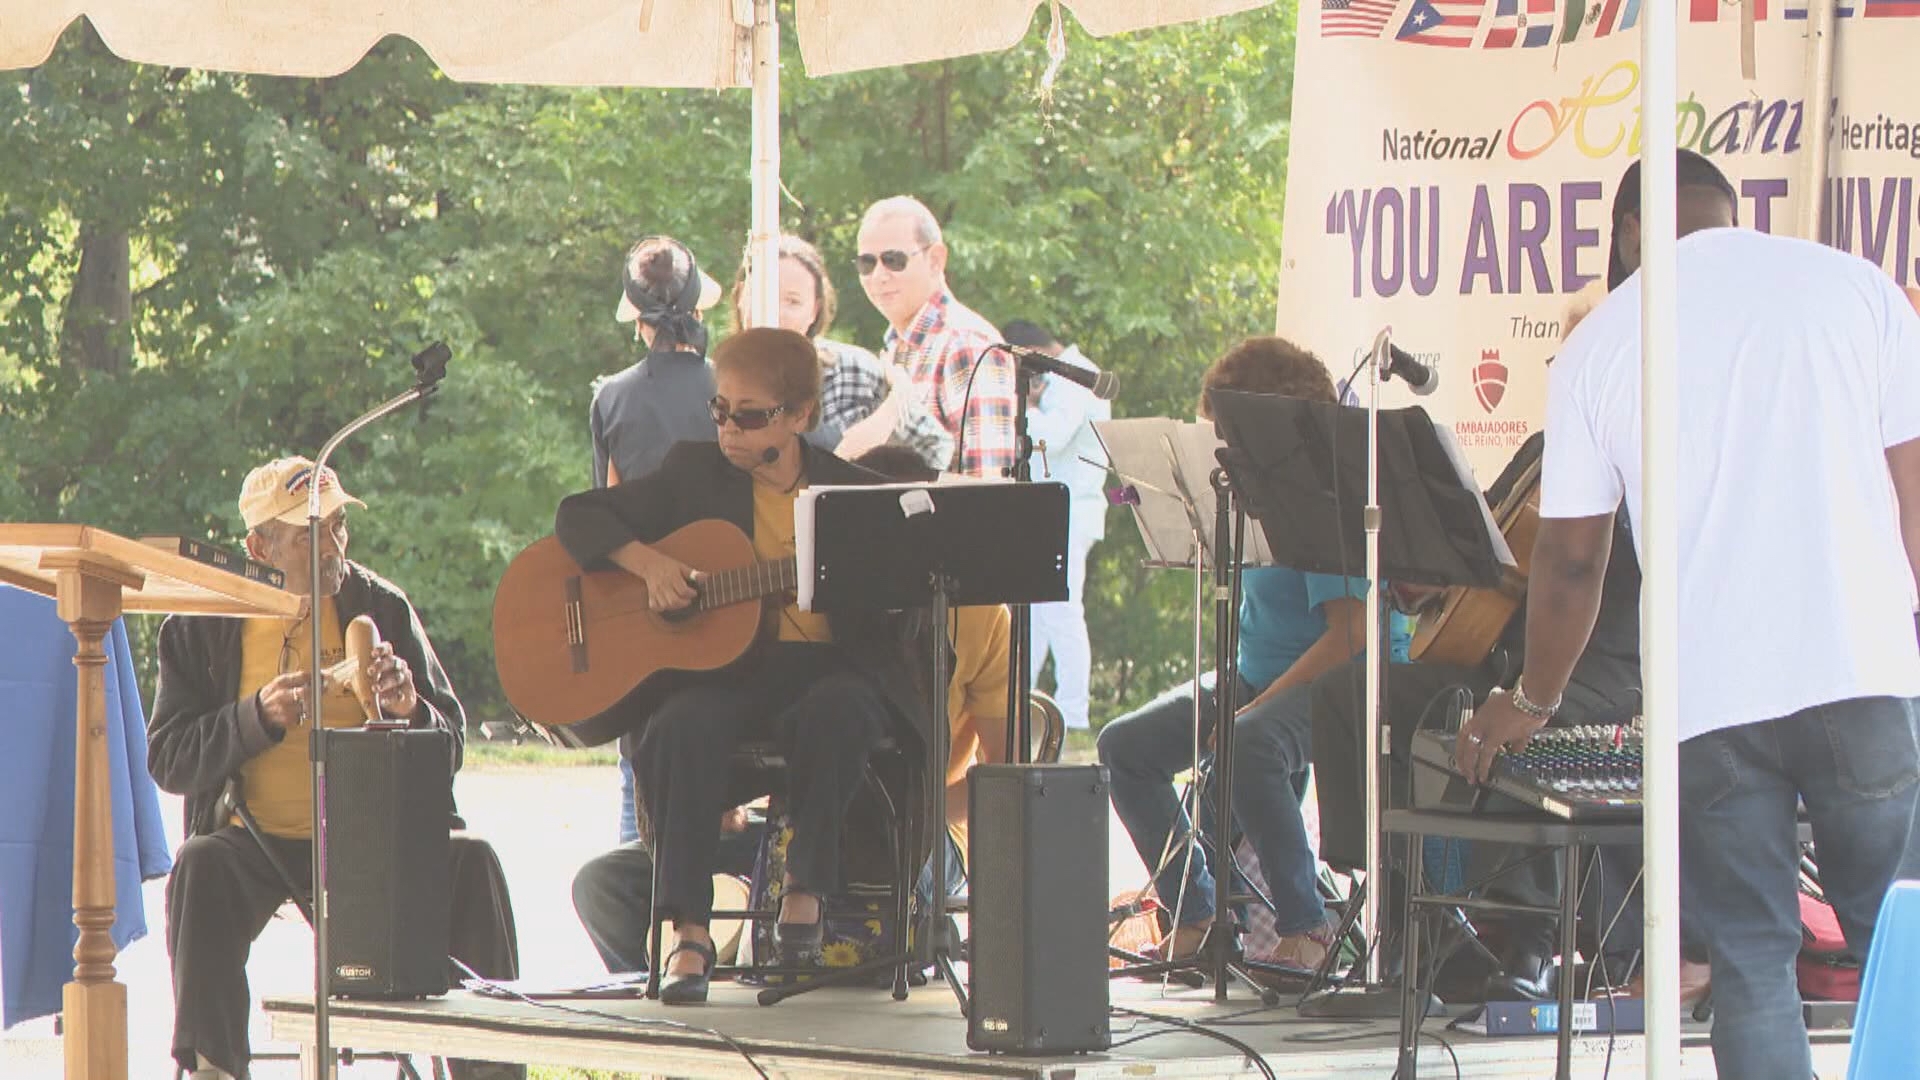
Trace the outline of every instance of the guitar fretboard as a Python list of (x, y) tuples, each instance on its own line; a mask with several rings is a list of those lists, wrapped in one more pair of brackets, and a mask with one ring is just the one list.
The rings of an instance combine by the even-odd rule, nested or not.
[(717, 608), (758, 599), (776, 593), (797, 590), (797, 564), (794, 558), (770, 562), (759, 562), (744, 567), (707, 574), (703, 582), (697, 606), (703, 610)]

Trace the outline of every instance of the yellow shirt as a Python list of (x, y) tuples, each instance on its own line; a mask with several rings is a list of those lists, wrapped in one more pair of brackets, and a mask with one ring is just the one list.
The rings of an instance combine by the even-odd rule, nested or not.
[(948, 714), (951, 738), (947, 780), (948, 822), (951, 833), (963, 852), (967, 851), (968, 835), (966, 774), (973, 763), (1003, 759), (1007, 722), (1008, 666), (1010, 647), (1010, 613), (1004, 605), (982, 607), (957, 607), (951, 612), (955, 657), (948, 695)]
[[(279, 837), (310, 839), (312, 834), (310, 723), (288, 727), (282, 739), (242, 765), (242, 797), (263, 831)], [(241, 700), (254, 694), (283, 671), (311, 672), (312, 627), (303, 619), (248, 619), (242, 632)], [(344, 682), (327, 691), (322, 710), (327, 728), (355, 727), (364, 723), (365, 713)], [(337, 664), (345, 657), (344, 638), (334, 599), (323, 598), (321, 613), (323, 667)]]
[[(754, 503), (753, 547), (757, 558), (763, 562), (794, 558), (796, 551), (794, 508), (799, 488), (785, 493), (755, 481), (753, 485)], [(788, 642), (807, 642), (830, 643), (832, 638), (827, 618), (821, 614), (802, 610), (789, 598), (783, 605), (777, 600), (766, 605), (768, 622), (777, 621), (777, 640)]]

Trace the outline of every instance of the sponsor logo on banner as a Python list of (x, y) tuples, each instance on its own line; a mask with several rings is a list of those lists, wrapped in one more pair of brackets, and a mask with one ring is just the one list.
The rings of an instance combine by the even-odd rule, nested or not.
[(1476, 397), (1485, 412), (1492, 413), (1499, 405), (1505, 394), (1509, 372), (1500, 359), (1500, 350), (1495, 347), (1481, 350), (1481, 358), (1473, 373), (1473, 386)]

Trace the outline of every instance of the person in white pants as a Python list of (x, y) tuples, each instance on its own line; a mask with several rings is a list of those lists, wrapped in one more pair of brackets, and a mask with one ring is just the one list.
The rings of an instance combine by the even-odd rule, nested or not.
[[(1054, 661), (1055, 699), (1069, 728), (1088, 729), (1091, 650), (1085, 622), (1084, 593), (1087, 559), (1092, 546), (1104, 537), (1107, 501), (1103, 488), (1107, 458), (1091, 424), (1111, 418), (1111, 405), (1075, 383), (1048, 375), (1035, 375), (1029, 405), (1029, 434), (1035, 445), (1034, 478), (1062, 481), (1070, 492), (1068, 560), (1069, 599), (1031, 607), (1031, 675), (1037, 680), (1050, 652)], [(1008, 343), (1034, 349), (1095, 372), (1100, 369), (1075, 347), (1061, 344), (1053, 335), (1030, 322), (1015, 319), (1001, 328)]]

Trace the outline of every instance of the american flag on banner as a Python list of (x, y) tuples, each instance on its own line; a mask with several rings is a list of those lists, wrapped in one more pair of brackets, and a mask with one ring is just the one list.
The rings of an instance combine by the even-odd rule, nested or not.
[(1321, 0), (1321, 37), (1358, 37), (1377, 38), (1382, 36), (1393, 13), (1398, 0)]
[(1484, 6), (1484, 0), (1416, 0), (1396, 37), (1398, 41), (1416, 44), (1461, 48), (1471, 47), (1478, 30)]
[[(1485, 48), (1537, 47), (1550, 44), (1554, 37), (1555, 0), (1498, 0), (1495, 16), (1483, 44)], [(1632, 0), (1637, 9), (1638, 0)]]

